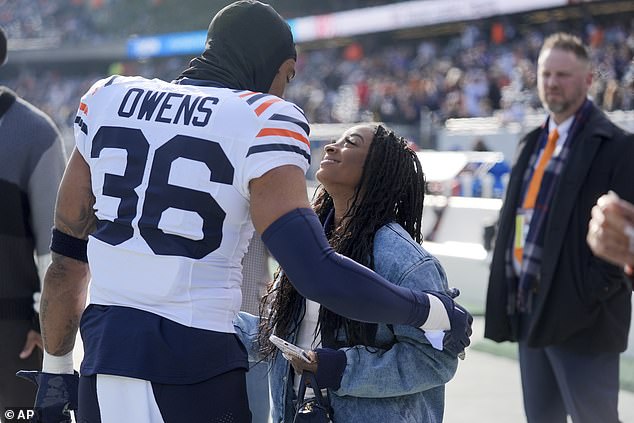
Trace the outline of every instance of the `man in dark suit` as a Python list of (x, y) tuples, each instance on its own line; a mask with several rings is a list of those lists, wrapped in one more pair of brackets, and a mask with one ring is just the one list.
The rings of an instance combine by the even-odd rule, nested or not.
[(565, 423), (568, 414), (574, 423), (589, 422), (618, 423), (619, 354), (626, 349), (631, 315), (631, 282), (625, 277), (622, 269), (594, 256), (585, 241), (592, 208), (601, 195), (611, 190), (630, 202), (634, 201), (634, 167), (630, 164), (634, 153), (634, 137), (615, 126), (586, 96), (592, 81), (592, 71), (587, 49), (577, 37), (560, 33), (546, 38), (538, 59), (538, 88), (541, 101), (549, 113), (545, 123), (525, 136), (519, 144), (499, 222), (499, 231), (493, 256), (487, 297), (485, 336), (497, 342), (510, 341), (518, 342), (525, 412), (529, 422)]

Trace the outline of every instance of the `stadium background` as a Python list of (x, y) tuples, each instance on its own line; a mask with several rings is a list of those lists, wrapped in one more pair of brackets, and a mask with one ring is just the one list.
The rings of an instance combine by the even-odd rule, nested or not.
[[(317, 163), (322, 145), (350, 122), (383, 121), (407, 136), (422, 153), (433, 149), (461, 154), (454, 176), (438, 182), (431, 177), (431, 194), (426, 201), (426, 247), (441, 258), (453, 283), (463, 289), (463, 299), (476, 313), (481, 311), (486, 285), (488, 252), (482, 234), (485, 227), (496, 218), (502, 190), (483, 189), (482, 178), (496, 162), (511, 161), (517, 141), (526, 130), (540, 124), (545, 115), (536, 92), (535, 63), (543, 38), (561, 29), (579, 35), (590, 47), (596, 76), (589, 95), (621, 126), (634, 132), (634, 2), (630, 0), (594, 1), (554, 0), (431, 0), (409, 1), (360, 0), (270, 0), (271, 4), (290, 22), (298, 42), (297, 76), (288, 87), (286, 97), (303, 108), (313, 126), (313, 150)], [(208, 20), (230, 0), (0, 0), (0, 23), (9, 37), (9, 59), (0, 70), (0, 82), (49, 114), (63, 133), (68, 152), (73, 148), (72, 125), (80, 96), (97, 80), (112, 74), (139, 75), (170, 80), (176, 77), (192, 57), (202, 51)], [(623, 388), (634, 392), (634, 344), (633, 340), (623, 362)], [(475, 348), (513, 357), (513, 349), (480, 340)], [(462, 242), (468, 251), (461, 258), (445, 252)], [(453, 167), (457, 157), (442, 156), (441, 167)], [(499, 152), (488, 156), (469, 153), (473, 149)], [(435, 226), (441, 215), (445, 221), (444, 233)], [(426, 173), (433, 163), (422, 158)]]
[[(516, 0), (509, 2), (490, 0), (365, 1), (359, 0), (274, 0), (269, 2), (291, 21), (299, 43), (298, 76), (288, 88), (287, 98), (301, 106), (312, 123), (349, 122), (375, 120), (392, 124), (422, 148), (469, 149), (474, 136), (464, 141), (459, 135), (460, 128), (477, 135), (478, 128), (458, 118), (478, 118), (482, 127), (507, 129), (523, 122), (540, 107), (536, 92), (535, 58), (544, 36), (560, 29), (578, 34), (591, 46), (597, 77), (591, 91), (592, 98), (606, 110), (634, 110), (634, 1), (616, 1)], [(201, 52), (208, 20), (229, 0), (15, 0), (0, 0), (0, 23), (9, 36), (9, 62), (0, 69), (0, 82), (9, 86), (50, 114), (69, 140), (78, 98), (95, 80), (113, 73), (174, 79), (192, 56)], [(500, 145), (492, 138), (492, 148), (514, 147), (513, 140)], [(518, 13), (499, 15), (500, 11), (522, 11)], [(377, 14), (367, 7), (379, 7)], [(632, 125), (631, 113), (626, 125)]]

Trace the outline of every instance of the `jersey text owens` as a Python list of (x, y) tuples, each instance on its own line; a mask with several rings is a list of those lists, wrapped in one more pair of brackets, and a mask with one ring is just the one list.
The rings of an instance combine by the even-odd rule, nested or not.
[(212, 113), (211, 106), (216, 105), (220, 100), (215, 97), (206, 97), (187, 95), (180, 93), (145, 90), (138, 88), (132, 88), (126, 92), (118, 110), (118, 115), (127, 118), (135, 117), (136, 119), (153, 120), (157, 122), (198, 126), (203, 127), (208, 123)]

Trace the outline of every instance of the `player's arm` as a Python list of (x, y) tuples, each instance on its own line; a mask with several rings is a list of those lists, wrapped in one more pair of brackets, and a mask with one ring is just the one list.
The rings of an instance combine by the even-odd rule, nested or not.
[(85, 306), (89, 274), (88, 264), (84, 259), (86, 253), (84, 246), (89, 234), (94, 230), (96, 219), (93, 208), (94, 198), (91, 188), (90, 172), (87, 164), (76, 149), (72, 154), (61, 183), (56, 204), (54, 227), (56, 238), (61, 232), (63, 239), (62, 244), (52, 243), (52, 262), (47, 271), (45, 277), (41, 308), (41, 327), (45, 350), (53, 356), (62, 356), (72, 351), (81, 315)]
[(30, 379), (39, 386), (35, 404), (39, 420), (43, 422), (71, 422), (68, 409), (76, 409), (77, 397), (78, 376), (73, 370), (72, 353), (81, 315), (85, 306), (89, 274), (89, 270), (86, 257), (86, 240), (94, 228), (96, 220), (93, 209), (94, 199), (92, 192), (89, 167), (76, 149), (70, 159), (60, 186), (56, 204), (52, 248), (52, 261), (45, 274), (40, 310), (40, 320), (44, 349), (44, 359), (42, 372), (19, 372), (20, 376)]
[[(280, 264), (299, 293), (305, 297), (320, 303), (337, 314), (360, 321), (397, 324), (408, 324), (427, 330), (448, 330), (452, 327), (464, 327), (470, 316), (461, 309), (457, 309), (452, 299), (440, 293), (424, 293), (393, 285), (372, 271), (335, 252), (328, 243), (321, 224), (309, 205), (304, 175), (300, 168), (293, 166), (282, 166), (273, 169), (250, 182), (252, 220), (257, 230), (271, 253)], [(469, 327), (464, 334), (453, 334), (468, 337)]]

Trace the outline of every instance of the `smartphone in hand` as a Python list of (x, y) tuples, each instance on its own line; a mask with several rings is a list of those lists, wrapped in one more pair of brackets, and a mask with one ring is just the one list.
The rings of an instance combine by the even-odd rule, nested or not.
[(269, 339), (282, 353), (288, 356), (298, 358), (308, 363), (312, 362), (309, 357), (305, 351), (299, 347), (284, 340), (272, 334)]

